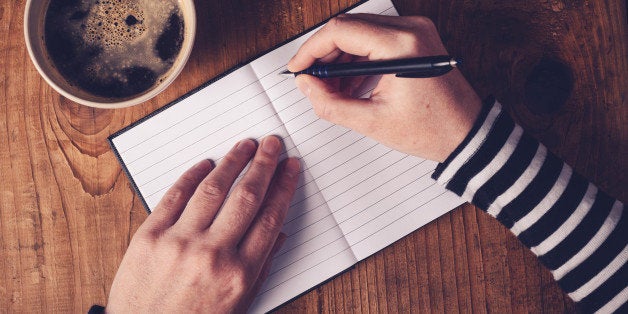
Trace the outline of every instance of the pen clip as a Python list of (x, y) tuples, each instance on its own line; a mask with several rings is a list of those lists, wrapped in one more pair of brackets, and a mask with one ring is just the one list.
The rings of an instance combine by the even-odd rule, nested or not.
[(401, 73), (396, 74), (396, 77), (405, 78), (426, 78), (435, 77), (443, 75), (447, 73), (453, 69), (453, 67), (446, 67), (448, 68), (444, 68), (430, 69), (426, 71), (417, 71), (413, 72)]

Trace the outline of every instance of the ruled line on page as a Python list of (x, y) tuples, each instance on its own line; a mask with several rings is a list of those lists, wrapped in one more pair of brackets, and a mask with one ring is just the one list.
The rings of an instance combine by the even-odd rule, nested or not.
[[(323, 249), (327, 246), (332, 244), (339, 240), (344, 239), (350, 234), (358, 230), (366, 224), (365, 223), (347, 232), (343, 232), (342, 236), (331, 241), (314, 250), (312, 250), (305, 255), (300, 255), (300, 259), (290, 259), (290, 264), (282, 266), (281, 268), (273, 270), (268, 276), (275, 274), (288, 267), (295, 264), (300, 261)], [(312, 241), (323, 234), (332, 228), (320, 232), (316, 237), (310, 238), (303, 242), (298, 245), (278, 254), (275, 258), (278, 258), (291, 251), (292, 250), (297, 248)], [(338, 222), (339, 227), (343, 223), (353, 218), (358, 216), (366, 211), (370, 208), (381, 202), (381, 200), (363, 209), (351, 217), (344, 220), (345, 221)], [(385, 196), (385, 198), (390, 196), (398, 192), (404, 188), (410, 186), (417, 181), (412, 181), (397, 189)], [(430, 187), (428, 186), (421, 190), (410, 196), (406, 199), (400, 202), (400, 204), (410, 199), (415, 197)], [(376, 217), (379, 217), (395, 209), (396, 205), (395, 205)]]
[[(145, 181), (141, 184), (137, 185), (142, 187), (158, 179), (165, 174), (180, 167), (184, 165), (188, 162), (195, 159), (198, 155), (184, 162), (179, 164), (172, 168), (147, 181)], [(265, 133), (262, 137), (273, 134), (277, 130), (283, 127), (280, 125)], [(219, 145), (223, 144), (247, 131), (248, 129), (234, 135), (226, 140), (219, 143)], [(150, 197), (173, 185), (171, 184), (165, 186), (147, 196)], [(279, 158), (285, 158), (290, 151), (291, 151), (298, 146), (296, 145), (291, 147), (285, 152)], [(218, 145), (215, 146), (201, 153), (202, 154), (213, 149)], [(224, 156), (223, 154), (216, 162), (218, 163)], [(257, 126), (259, 123), (257, 123), (250, 128)], [(300, 174), (304, 172), (306, 170), (301, 170)], [(261, 123), (267, 120), (259, 121)], [(316, 120), (311, 122), (313, 123), (317, 121)], [(281, 139), (286, 140), (286, 137)], [(309, 124), (304, 127), (305, 129)], [(298, 116), (294, 118), (295, 120)], [(268, 119), (271, 117), (267, 118)]]
[(184, 122), (190, 118), (194, 117), (206, 110), (211, 109), (215, 105), (249, 87), (257, 83), (259, 84), (261, 80), (279, 70), (286, 67), (287, 63), (278, 67), (273, 71), (268, 73), (260, 78), (248, 84), (212, 103), (201, 108), (197, 111), (193, 113), (188, 115), (182, 119), (171, 125), (161, 130), (156, 132), (149, 137), (141, 141), (134, 145), (129, 147), (119, 153), (125, 153), (134, 148), (142, 144), (147, 140), (151, 138), (156, 137), (168, 130), (179, 124)]
[[(263, 91), (243, 101), (226, 111), (224, 111), (219, 114), (214, 116), (210, 119), (205, 121), (202, 123), (195, 126), (191, 129), (185, 131), (182, 133), (176, 135), (178, 136), (168, 141), (164, 142), (160, 145), (146, 152), (140, 156), (134, 159), (130, 160), (127, 164), (129, 165), (134, 163), (140, 160), (147, 155), (156, 151), (166, 146), (181, 137), (185, 136), (195, 130), (213, 121), (218, 119), (224, 115), (236, 109), (245, 104), (249, 101), (260, 95), (264, 94), (268, 91)], [(273, 86), (271, 88), (282, 83), (284, 81), (280, 81)], [(266, 106), (270, 103), (266, 103), (259, 108)], [(166, 131), (167, 129), (163, 130)]]
[[(306, 229), (309, 228), (321, 220), (326, 218), (343, 209), (348, 207), (350, 203), (328, 213), (328, 216), (325, 216), (305, 226), (293, 233), (287, 236), (293, 236)], [(295, 246), (280, 250), (273, 259), (276, 259), (282, 256), (288, 252), (298, 247), (311, 241), (315, 238), (309, 238), (302, 242), (296, 244)], [(356, 217), (365, 211), (369, 208), (379, 203), (379, 201), (363, 209), (355, 212), (352, 216), (343, 220), (337, 222), (338, 226), (352, 218)], [(388, 194), (384, 194), (382, 198), (386, 198), (396, 193), (402, 189), (416, 182), (417, 181), (411, 181)], [(395, 179), (391, 179), (383, 183), (366, 192), (362, 195), (356, 197), (356, 199), (374, 191), (380, 188), (385, 184), (388, 183)], [(429, 172), (423, 174), (416, 180), (418, 180), (432, 172), (430, 170)], [(413, 166), (402, 173), (403, 174), (412, 170), (417, 166)], [(329, 230), (321, 230), (320, 233), (323, 233)], [(423, 191), (422, 189), (419, 193)]]
[[(273, 116), (269, 116), (246, 129), (226, 139), (196, 155), (178, 164), (150, 179), (142, 181), (137, 184), (140, 188), (158, 179), (165, 174), (182, 166), (195, 159), (201, 155), (216, 148), (216, 147), (229, 141), (244, 133), (248, 130), (253, 128), (269, 119), (273, 118)], [(216, 133), (213, 132), (190, 144), (182, 149), (170, 154), (155, 162), (150, 166), (140, 171), (134, 172), (134, 175), (140, 174), (155, 165), (169, 158), (198, 143), (202, 140), (212, 136)], [(283, 155), (287, 155), (290, 151), (298, 150), (298, 147), (304, 143), (314, 138), (321, 133), (333, 127), (335, 127), (332, 125), (322, 131), (310, 136), (304, 141), (291, 147), (289, 147)], [(275, 116), (279, 118), (279, 115), (283, 112), (307, 99), (303, 95), (300, 98), (289, 106), (277, 112)], [(313, 110), (309, 104), (306, 111), (284, 122), (284, 125)], [(305, 129), (313, 123), (321, 120), (316, 118), (309, 123), (292, 132), (291, 135), (296, 133)], [(148, 193), (147, 197), (151, 197), (156, 194), (170, 187), (172, 184), (160, 188), (156, 191)], [(265, 133), (265, 135), (269, 135), (278, 129), (279, 129), (283, 126), (278, 126), (273, 129)], [(228, 126), (242, 119), (243, 117), (226, 124)], [(265, 106), (261, 106), (254, 111), (246, 115), (247, 116), (263, 108)], [(282, 97), (296, 89), (289, 90), (289, 92), (282, 94)], [(373, 91), (370, 88), (363, 96)], [(215, 131), (217, 132), (225, 129), (226, 126)], [(327, 145), (330, 141), (320, 146)], [(348, 130), (343, 135), (350, 131)]]
[[(229, 128), (232, 124), (228, 124), (216, 130), (212, 133), (202, 136), (195, 141), (190, 144), (182, 149), (175, 152), (171, 154), (163, 156), (163, 158), (154, 163), (139, 171), (135, 172), (135, 174), (139, 174), (151, 168), (156, 164), (161, 162), (177, 154), (199, 142), (212, 136), (216, 133), (224, 130)], [(242, 120), (251, 115), (255, 114), (258, 110), (266, 108), (272, 101), (263, 104), (252, 111), (249, 112), (245, 115), (240, 117), (236, 120), (230, 123), (235, 123)], [(256, 124), (252, 125), (247, 129), (232, 136), (232, 138), (238, 135), (243, 133), (247, 130), (254, 128), (258, 124), (262, 123), (268, 119), (275, 118), (277, 117), (277, 113), (269, 116), (262, 119)], [(212, 150), (217, 146), (227, 141), (225, 140), (200, 153), (202, 154)], [(279, 97), (283, 97), (288, 93), (286, 93)], [(199, 155), (191, 157), (193, 159)], [(181, 165), (180, 163), (177, 167)]]
[[(259, 293), (257, 297), (258, 297), (285, 283), (301, 274), (306, 272), (310, 269), (329, 260), (346, 251), (350, 251), (352, 246), (356, 245), (364, 241), (373, 236), (384, 229), (392, 225), (398, 221), (405, 218), (405, 217), (413, 212), (409, 212), (398, 218), (392, 222), (378, 229), (377, 229), (368, 236), (354, 243), (348, 248), (333, 255), (328, 257), (324, 260), (311, 267), (304, 269), (297, 274), (290, 277), (284, 280), (278, 284), (271, 287), (267, 287), (266, 289)], [(442, 193), (421, 204), (417, 209), (418, 210), (422, 207), (438, 198), (448, 192), (442, 192)], [(421, 193), (416, 193), (404, 201), (412, 200), (412, 197), (416, 196)]]
[[(307, 167), (300, 171), (300, 175), (312, 168), (322, 163), (328, 159), (323, 159), (311, 165), (307, 165)], [(363, 168), (368, 166), (374, 161), (383, 157), (392, 152), (392, 150), (389, 150), (379, 155), (374, 160), (365, 164), (360, 168), (355, 171)], [(358, 151), (355, 157), (365, 154), (378, 145), (377, 143), (372, 143), (366, 150)], [(305, 188), (308, 184), (312, 183), (317, 179), (321, 177), (326, 174), (324, 174), (317, 177), (313, 177), (310, 181), (305, 182), (297, 187), (297, 190)], [(329, 169), (327, 173), (331, 173), (336, 169), (346, 164), (351, 161), (351, 159), (347, 159), (340, 164)], [(156, 194), (172, 186), (172, 184), (170, 184), (149, 195), (146, 197), (151, 197)], [(339, 149), (339, 153), (340, 152), (356, 144), (352, 143), (346, 146)], [(296, 199), (291, 206), (296, 206), (296, 203), (300, 204), (303, 199)], [(292, 218), (288, 217), (286, 224), (292, 222)], [(215, 161), (219, 163), (222, 158)], [(362, 136), (360, 140), (367, 138)], [(330, 159), (334, 156), (329, 156)], [(293, 209), (298, 210), (297, 207)], [(311, 195), (307, 196), (310, 197)]]
[[(430, 173), (434, 169), (422, 167), (424, 168), (421, 174), (417, 174), (417, 177), (413, 174), (408, 173), (414, 170), (418, 170), (417, 167), (421, 167), (422, 163), (416, 164), (408, 161), (405, 166), (397, 172), (397, 175), (391, 177), (383, 183), (377, 184), (377, 180), (371, 178), (376, 181), (367, 185), (366, 189), (358, 187), (359, 184), (355, 184), (338, 195), (350, 193), (352, 201), (340, 207), (335, 208), (326, 216), (321, 217), (319, 220), (324, 219), (350, 206), (355, 200), (359, 200), (368, 194), (377, 194), (377, 198), (371, 204), (355, 207), (355, 209), (363, 209), (358, 211), (350, 210), (354, 214), (341, 220), (336, 217), (336, 221), (337, 225), (342, 226), (346, 222), (358, 216), (371, 207), (381, 203), (383, 199), (385, 199), (411, 184), (416, 184), (417, 180), (420, 180)], [(312, 240), (308, 238), (302, 238), (307, 240), (297, 243), (291, 245), (285, 244), (283, 248), (279, 251), (277, 256), (281, 256), (291, 250), (299, 246)], [(293, 233), (289, 233), (289, 236), (293, 236), (305, 229), (310, 227), (319, 221), (316, 220), (298, 230)], [(405, 181), (394, 182), (397, 177), (406, 175)], [(319, 230), (321, 236), (327, 230)], [(328, 198), (326, 203), (330, 203), (334, 200)], [(384, 203), (383, 206), (389, 206), (388, 203)], [(395, 185), (398, 187), (393, 188)]]
[[(373, 161), (363, 165), (359, 168), (351, 172), (349, 175), (354, 174), (354, 173), (367, 167), (373, 163), (375, 161), (387, 155), (391, 152), (389, 150), (389, 152), (385, 154), (378, 157)], [(299, 202), (292, 205), (295, 206), (300, 205), (300, 204), (308, 199), (308, 198), (314, 196), (312, 195), (311, 195), (303, 199)], [(377, 172), (372, 174), (371, 177), (372, 177), (387, 169), (381, 169), (381, 170)], [(286, 224), (291, 222), (297, 219), (301, 216), (298, 216), (286, 222)], [(334, 184), (339, 182), (345, 178), (337, 178), (339, 179), (332, 184), (333, 185)], [(303, 212), (303, 215), (310, 211), (310, 210), (314, 210), (317, 208), (313, 208), (311, 209)], [(328, 188), (332, 185), (329, 185), (322, 188), (324, 189)], [(400, 161), (402, 160), (397, 160), (393, 165)], [(320, 194), (320, 191), (316, 193), (316, 194)]]

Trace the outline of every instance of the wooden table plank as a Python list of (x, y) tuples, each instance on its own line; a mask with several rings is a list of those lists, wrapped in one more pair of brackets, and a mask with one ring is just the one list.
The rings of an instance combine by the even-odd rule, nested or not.
[[(0, 306), (6, 312), (84, 312), (94, 303), (104, 304), (112, 281), (132, 234), (147, 216), (105, 141), (106, 137), (237, 64), (247, 60), (353, 4), (357, 0), (284, 0), (268, 1), (218, 0), (198, 2), (199, 31), (191, 59), (177, 81), (158, 97), (142, 105), (120, 110), (102, 110), (79, 106), (60, 96), (44, 83), (29, 60), (22, 36), (24, 1), (3, 1), (0, 5), (0, 193)], [(426, 15), (434, 20), (450, 53), (465, 58), (464, 74), (483, 97), (493, 93), (520, 124), (580, 172), (614, 196), (627, 201), (628, 109), (628, 27), (625, 1), (573, 1), (551, 0), (517, 1), (478, 1), (393, 0), (401, 13)], [(527, 312), (572, 312), (575, 307), (536, 259), (508, 230), (477, 208), (467, 204), (360, 263), (352, 269), (279, 309), (278, 312)], [(551, 60), (563, 66), (573, 75), (573, 90), (564, 105), (539, 115), (538, 110), (547, 110), (525, 94), (535, 65), (552, 73)]]

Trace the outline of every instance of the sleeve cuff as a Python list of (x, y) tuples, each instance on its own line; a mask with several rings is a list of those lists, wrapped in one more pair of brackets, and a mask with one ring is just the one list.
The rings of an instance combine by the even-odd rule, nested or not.
[(485, 101), (482, 109), (472, 128), (469, 133), (465, 138), (443, 163), (439, 163), (431, 177), (442, 185), (446, 186), (456, 173), (464, 164), (468, 160), (473, 157), (482, 145), (497, 117), (501, 114), (502, 110), (500, 103), (495, 100), (493, 96), (489, 96)]

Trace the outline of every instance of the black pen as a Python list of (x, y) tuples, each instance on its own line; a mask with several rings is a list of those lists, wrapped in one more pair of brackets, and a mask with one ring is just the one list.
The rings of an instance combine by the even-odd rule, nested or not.
[(280, 75), (296, 76), (302, 74), (309, 74), (321, 78), (344, 77), (373, 75), (390, 74), (396, 74), (397, 77), (416, 78), (436, 77), (447, 73), (457, 66), (461, 62), (449, 56), (442, 55), (440, 56), (433, 56), (391, 60), (377, 61), (371, 61), (348, 63), (326, 64), (316, 64), (307, 69), (297, 72), (283, 71)]

